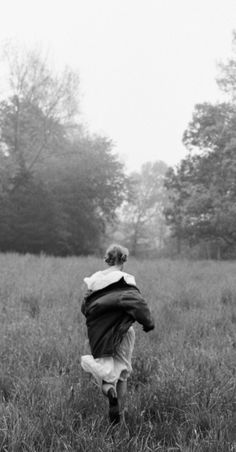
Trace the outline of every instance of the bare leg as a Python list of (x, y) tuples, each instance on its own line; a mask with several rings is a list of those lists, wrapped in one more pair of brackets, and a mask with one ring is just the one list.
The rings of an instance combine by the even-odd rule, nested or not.
[(117, 385), (117, 394), (119, 399), (123, 399), (126, 394), (127, 390), (127, 380), (118, 380)]
[(117, 395), (119, 403), (120, 406), (123, 411), (124, 408), (125, 398), (127, 391), (127, 380), (118, 380), (117, 385)]

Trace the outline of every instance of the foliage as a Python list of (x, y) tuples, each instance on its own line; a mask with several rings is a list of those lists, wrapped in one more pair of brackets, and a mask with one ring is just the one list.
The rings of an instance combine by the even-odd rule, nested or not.
[(217, 78), (217, 82), (220, 88), (229, 98), (231, 103), (235, 105), (236, 95), (236, 80), (235, 76), (236, 70), (236, 30), (234, 30), (232, 34), (232, 54), (231, 58), (229, 58), (227, 62), (223, 62), (219, 63), (219, 73)]
[[(167, 223), (171, 226), (173, 234), (177, 237), (179, 251), (183, 240), (188, 242), (190, 246), (203, 242), (206, 247), (206, 252), (208, 257), (218, 258), (235, 256), (236, 250), (236, 210), (235, 206), (236, 198), (236, 125), (235, 88), (236, 81), (235, 63), (235, 55), (228, 63), (220, 65), (221, 75), (218, 79), (219, 86), (229, 95), (229, 101), (213, 105), (208, 103), (196, 104), (192, 118), (183, 136), (183, 142), (189, 151), (187, 157), (181, 161), (177, 167), (169, 170), (165, 184), (169, 194), (169, 205), (165, 212)], [(234, 34), (234, 45), (236, 39)]]
[(79, 105), (78, 100), (79, 76), (67, 68), (60, 74), (54, 73), (38, 51), (24, 52), (12, 47), (7, 47), (4, 60), (8, 83), (0, 98), (0, 203), (1, 207), (0, 228), (1, 233), (0, 249), (23, 252), (44, 252), (56, 254), (85, 254), (99, 249), (106, 222), (112, 221), (116, 209), (123, 200), (125, 178), (122, 165), (113, 151), (113, 143), (105, 137), (86, 135), (78, 121)]
[(167, 222), (173, 225), (175, 234), (182, 238), (187, 238), (191, 243), (195, 243), (202, 239), (216, 244), (219, 253), (228, 251), (236, 241), (236, 232), (234, 226), (236, 218), (235, 202), (236, 196), (236, 155), (235, 151), (236, 137), (235, 133), (236, 111), (234, 107), (229, 108), (224, 104), (214, 106), (206, 104), (197, 105), (193, 115), (193, 119), (184, 135), (184, 142), (191, 149), (198, 144), (199, 154), (189, 154), (175, 170), (170, 170), (167, 176), (166, 185), (170, 192), (171, 205), (166, 211)]
[(0, 111), (1, 137), (1, 146), (8, 158), (12, 163), (12, 170), (30, 172), (38, 161), (44, 158), (62, 143), (65, 132), (65, 126), (71, 124), (78, 111), (78, 75), (67, 68), (59, 76), (54, 74), (41, 54), (36, 50), (26, 52), (7, 45), (5, 49), (3, 62), (7, 70), (6, 78), (8, 85), (1, 94)]
[(153, 163), (149, 162), (142, 165), (140, 172), (134, 172), (130, 174), (128, 181), (128, 188), (127, 199), (123, 204), (120, 213), (120, 219), (119, 230), (122, 230), (125, 240), (133, 255), (142, 254), (146, 255), (151, 252), (154, 253), (158, 248), (162, 249), (167, 232), (163, 214), (163, 209), (166, 202), (166, 192), (163, 181), (168, 166), (163, 161), (157, 161)]
[(0, 198), (1, 206), (0, 241), (0, 249), (3, 251), (15, 251), (24, 253), (28, 252), (35, 253), (39, 253), (46, 249), (48, 253), (52, 252), (54, 239), (56, 232), (56, 228), (52, 200), (49, 193), (46, 190), (44, 186), (34, 180), (29, 176), (25, 176), (23, 181), (19, 185), (17, 191), (14, 191), (9, 198), (4, 197)]
[[(62, 239), (59, 246), (62, 254), (66, 253), (85, 254), (100, 248), (100, 237), (104, 234), (106, 223), (111, 222), (114, 218), (116, 209), (123, 199), (125, 180), (122, 164), (118, 160), (115, 154), (112, 153), (112, 143), (105, 138), (99, 137), (90, 138), (92, 137), (79, 138), (77, 137), (68, 145), (68, 154), (62, 156), (58, 159), (54, 158), (47, 167), (42, 169), (40, 174), (44, 179), (57, 207), (59, 234)], [(64, 241), (63, 237), (63, 232), (66, 226), (66, 237)], [(63, 218), (67, 225), (60, 223), (60, 217)]]

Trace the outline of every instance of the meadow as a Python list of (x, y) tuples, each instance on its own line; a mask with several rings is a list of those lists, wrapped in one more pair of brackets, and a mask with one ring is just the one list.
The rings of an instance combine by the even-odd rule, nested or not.
[(130, 259), (125, 270), (135, 275), (138, 286), (150, 305), (156, 322), (155, 331), (145, 334), (139, 324), (135, 324), (136, 342), (133, 360), (133, 373), (129, 381), (125, 412), (121, 425), (110, 427), (107, 414), (107, 403), (90, 376), (82, 371), (79, 357), (89, 351), (87, 342), (85, 320), (80, 311), (82, 278), (101, 267), (101, 260), (95, 257), (73, 258), (56, 258), (43, 256), (0, 254), (0, 452), (60, 452), (64, 451), (91, 452), (172, 452), (176, 451), (189, 452), (236, 452), (236, 262), (220, 262), (206, 261), (196, 262), (163, 260), (151, 261)]

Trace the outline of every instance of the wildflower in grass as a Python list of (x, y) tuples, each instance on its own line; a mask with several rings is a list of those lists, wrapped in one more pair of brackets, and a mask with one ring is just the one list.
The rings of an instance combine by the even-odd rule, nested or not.
[(135, 338), (135, 334), (132, 324), (136, 321), (143, 325), (144, 332), (148, 332), (154, 328), (154, 323), (148, 306), (137, 287), (134, 276), (123, 271), (124, 264), (127, 260), (129, 250), (119, 245), (111, 245), (106, 252), (105, 261), (108, 266), (106, 270), (96, 272), (92, 276), (84, 278), (87, 289), (81, 309), (86, 318), (90, 346), (92, 355), (86, 355), (81, 357), (81, 364), (84, 370), (91, 373), (95, 378), (102, 389), (104, 395), (108, 397), (109, 403), (109, 416), (111, 422), (116, 423), (120, 421), (120, 403), (125, 395), (127, 388), (127, 380), (132, 370), (131, 361)]

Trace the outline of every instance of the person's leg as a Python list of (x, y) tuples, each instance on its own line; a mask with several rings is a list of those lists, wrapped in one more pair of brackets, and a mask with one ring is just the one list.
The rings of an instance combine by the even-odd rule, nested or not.
[(120, 409), (120, 412), (123, 412), (125, 407), (126, 396), (127, 390), (127, 380), (118, 380), (116, 389), (117, 391), (117, 396)]
[(126, 394), (127, 390), (127, 380), (118, 380), (116, 390), (117, 388), (117, 396), (120, 401), (122, 401), (124, 398)]
[(116, 390), (116, 385), (105, 381), (103, 381), (102, 384), (102, 391), (104, 395), (108, 397), (109, 405), (109, 416), (111, 423), (115, 424), (119, 423), (120, 419), (120, 414), (119, 403)]
[(102, 391), (105, 396), (107, 396), (110, 389), (112, 388), (114, 391), (114, 393), (117, 397), (116, 388), (116, 384), (114, 383), (108, 382), (104, 380), (102, 382)]
[(135, 335), (134, 329), (131, 327), (124, 336), (120, 345), (117, 350), (115, 362), (117, 369), (121, 370), (117, 384), (117, 394), (118, 400), (121, 410), (121, 412), (124, 411), (126, 399), (127, 387), (127, 379), (132, 371), (132, 367), (131, 363), (133, 350), (134, 349)]

